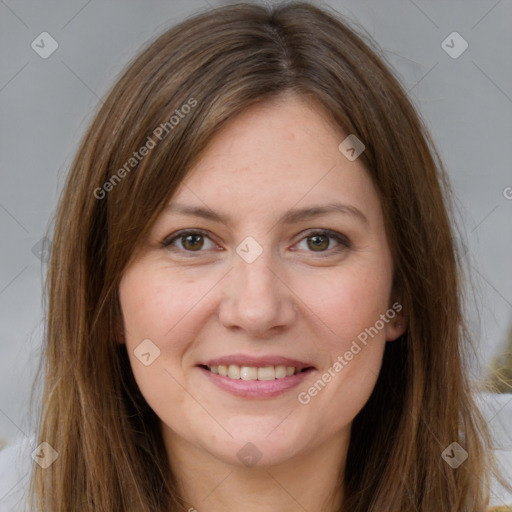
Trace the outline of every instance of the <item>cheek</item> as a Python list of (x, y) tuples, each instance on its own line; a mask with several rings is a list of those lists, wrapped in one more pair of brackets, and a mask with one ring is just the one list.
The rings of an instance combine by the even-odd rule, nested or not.
[(199, 304), (211, 287), (209, 281), (195, 281), (193, 285), (166, 269), (150, 269), (147, 265), (132, 269), (125, 274), (121, 283), (119, 292), (127, 343), (132, 345), (145, 338), (153, 339), (160, 346), (167, 348), (177, 346), (169, 340), (176, 338), (175, 333), (186, 327), (188, 317)]
[[(300, 398), (300, 403), (316, 409), (318, 413), (326, 414), (330, 428), (334, 431), (351, 422), (367, 401), (375, 385), (380, 369), (386, 341), (386, 327), (393, 316), (387, 317), (391, 284), (391, 271), (386, 266), (386, 260), (372, 264), (348, 266), (324, 279), (314, 287), (315, 293), (309, 293), (310, 308), (316, 312), (326, 328), (321, 343), (327, 357), (324, 366), (320, 371), (317, 379), (311, 388), (302, 390), (305, 394)], [(382, 314), (388, 322), (382, 320)]]
[[(383, 262), (372, 265), (355, 264), (342, 269), (338, 272), (332, 272), (310, 289), (315, 291), (308, 294), (308, 302), (327, 328), (326, 332), (325, 345), (329, 353), (338, 355), (349, 349), (351, 342), (379, 321), (380, 315), (384, 314), (388, 308), (391, 288), (391, 273)], [(381, 339), (386, 336), (380, 321), (377, 325)]]
[[(167, 424), (179, 429), (180, 423), (170, 411), (180, 409), (183, 413), (189, 405), (183, 383), (186, 387), (185, 357), (190, 343), (195, 337), (195, 331), (198, 327), (197, 322), (192, 322), (195, 309), (207, 290), (206, 283), (191, 286), (175, 275), (171, 280), (167, 269), (151, 268), (142, 265), (132, 267), (124, 275), (119, 288), (119, 294), (124, 326), (126, 347), (134, 377), (142, 395), (153, 411)], [(149, 362), (141, 355), (150, 352)], [(146, 344), (143, 351), (138, 348)]]
[(143, 395), (154, 410), (158, 410), (160, 400), (171, 397), (176, 404), (183, 400), (178, 382), (184, 382), (183, 359), (189, 345), (194, 338), (194, 325), (190, 322), (194, 309), (207, 291), (207, 287), (199, 284), (195, 286), (186, 285), (177, 278), (172, 279), (164, 278), (166, 272), (142, 266), (130, 268), (124, 275), (119, 288), (120, 303), (122, 312), (126, 347), (135, 379)]
[(386, 341), (386, 323), (381, 320), (382, 315), (386, 315), (388, 300), (387, 287), (366, 286), (358, 279), (352, 279), (343, 281), (343, 286), (337, 289), (329, 303), (323, 310), (322, 318), (330, 328), (330, 333), (323, 341), (325, 351), (329, 356), (328, 371), (334, 388), (343, 388), (343, 394), (344, 406), (353, 399), (355, 404), (361, 400), (365, 400), (370, 394), (380, 369)]

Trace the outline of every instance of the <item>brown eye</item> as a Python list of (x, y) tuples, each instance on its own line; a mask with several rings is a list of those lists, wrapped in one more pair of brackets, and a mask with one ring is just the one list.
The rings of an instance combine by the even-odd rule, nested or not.
[(210, 239), (207, 234), (197, 230), (186, 230), (175, 233), (171, 235), (161, 242), (162, 246), (174, 252), (180, 252), (186, 254), (199, 253), (204, 252), (209, 249), (214, 249), (215, 245)]
[(324, 235), (314, 235), (307, 238), (308, 242), (308, 247), (310, 247), (315, 252), (318, 250), (322, 251), (328, 248), (329, 244), (329, 237), (328, 237)]
[(182, 245), (186, 250), (194, 251), (202, 248), (204, 241), (202, 235), (195, 234), (192, 234), (181, 237)]
[(307, 246), (303, 249), (310, 253), (312, 252), (317, 253), (322, 256), (327, 256), (335, 254), (351, 248), (352, 246), (351, 242), (344, 234), (329, 230), (318, 230), (311, 232), (301, 239), (298, 245), (299, 249), (302, 242)]

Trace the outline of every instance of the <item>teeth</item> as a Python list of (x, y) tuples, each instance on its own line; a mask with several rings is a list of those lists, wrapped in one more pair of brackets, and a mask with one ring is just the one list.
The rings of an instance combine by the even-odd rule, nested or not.
[(240, 379), (240, 371), (241, 367), (237, 365), (229, 365), (228, 370), (228, 377), (230, 377), (232, 379)]
[[(287, 376), (287, 370), (286, 366), (282, 365), (280, 365), (275, 367), (275, 377), (278, 379), (283, 378)], [(295, 368), (293, 367), (288, 367), (292, 369), (292, 371), (291, 376), (295, 372)]]
[[(240, 370), (240, 375), (241, 379), (246, 380), (257, 380), (258, 376), (258, 369), (253, 367), (241, 367)], [(213, 366), (212, 369), (214, 368)]]
[(274, 366), (269, 366), (267, 367), (261, 367), (257, 369), (257, 376), (258, 380), (274, 380), (275, 378), (275, 370)]
[(232, 379), (253, 380), (268, 380), (281, 379), (299, 372), (295, 367), (282, 365), (262, 367), (250, 367), (235, 365), (220, 365), (216, 366), (208, 366), (208, 369), (213, 373), (222, 376), (226, 376)]

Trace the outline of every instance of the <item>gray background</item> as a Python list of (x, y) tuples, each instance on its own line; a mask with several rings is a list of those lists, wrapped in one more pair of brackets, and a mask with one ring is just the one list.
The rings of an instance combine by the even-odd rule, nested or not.
[[(27, 416), (28, 399), (40, 350), (42, 331), (42, 278), (45, 266), (35, 250), (54, 215), (57, 197), (77, 145), (95, 108), (125, 64), (146, 41), (192, 13), (220, 3), (213, 0), (175, 1), (55, 1), (0, 0), (0, 151), (1, 157), (0, 224), (2, 247), (0, 275), (0, 438), (11, 439), (29, 432), (31, 425)], [(382, 0), (360, 1), (334, 0), (325, 3), (364, 27), (376, 39), (401, 78), (430, 129), (443, 158), (455, 191), (462, 231), (463, 260), (472, 273), (476, 288), (476, 302), (471, 306), (470, 323), (479, 342), (480, 363), (475, 362), (473, 376), (483, 375), (484, 367), (503, 346), (512, 320), (512, 275), (510, 262), (512, 251), (512, 202), (503, 192), (512, 185), (511, 159), (512, 123), (512, 31), (512, 2), (505, 0), (454, 1)], [(43, 32), (48, 32), (58, 43), (58, 48), (47, 60), (40, 57), (30, 45)], [(468, 49), (456, 59), (449, 56), (440, 44), (455, 30), (468, 42)]]

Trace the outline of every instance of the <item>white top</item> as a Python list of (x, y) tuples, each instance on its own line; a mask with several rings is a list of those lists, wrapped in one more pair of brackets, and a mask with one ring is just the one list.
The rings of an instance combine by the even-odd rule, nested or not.
[(35, 437), (29, 438), (18, 438), (7, 444), (4, 448), (0, 450), (0, 512), (30, 512), (26, 498), (30, 474), (32, 468), (33, 460), (30, 455), (35, 447)]
[[(43, 465), (47, 461), (51, 461), (52, 453), (50, 448), (42, 446), (43, 450), (35, 446), (35, 436), (28, 438), (20, 438), (13, 440), (0, 451), (0, 512), (30, 512), (26, 499), (26, 494), (32, 465), (37, 458)], [(481, 394), (477, 398), (484, 416), (491, 428), (495, 441), (496, 448), (495, 453), (502, 469), (502, 474), (508, 482), (512, 482), (512, 394)], [(512, 506), (512, 495), (494, 480), (491, 487), (491, 506), (506, 505)], [(472, 456), (469, 452), (468, 457)]]

